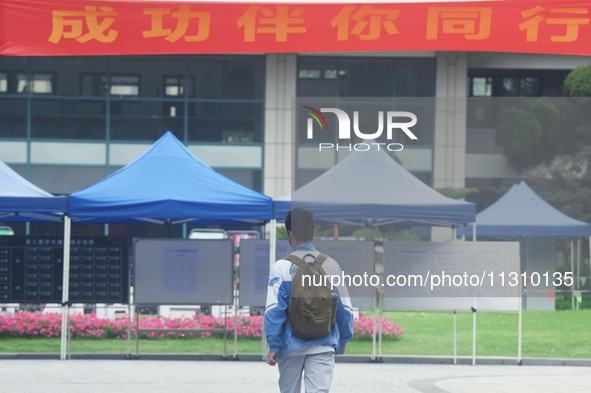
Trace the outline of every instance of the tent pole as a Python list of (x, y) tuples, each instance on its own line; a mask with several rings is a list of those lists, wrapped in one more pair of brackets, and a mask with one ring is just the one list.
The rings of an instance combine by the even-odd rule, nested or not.
[[(276, 226), (276, 219), (272, 219), (269, 223), (270, 238), (269, 261), (269, 273), (271, 273), (273, 267), (276, 260), (276, 243), (277, 239)], [(266, 336), (264, 332), (264, 311), (263, 313), (263, 319), (262, 338), (261, 343), (262, 341), (262, 360), (265, 361), (266, 359), (267, 347)]]
[[(580, 281), (581, 273), (580, 275), (581, 269), (581, 239), (577, 237), (577, 271), (575, 287), (577, 290), (581, 288), (580, 285)], [(581, 307), (577, 299), (576, 306), (577, 311)]]
[(376, 334), (377, 322), (376, 324), (377, 315), (376, 302), (378, 301), (377, 298), (379, 296), (377, 293), (377, 289), (375, 289), (374, 292), (375, 297), (374, 298), (373, 306), (372, 331), (372, 351), (371, 360), (374, 361), (376, 360)]
[(454, 308), (453, 313), (453, 364), (456, 365), (457, 363), (457, 312)]
[[(571, 238), (570, 245), (570, 251), (571, 273), (574, 274), (574, 243), (572, 239)], [(574, 287), (575, 286), (571, 287), (571, 310), (575, 310), (575, 301), (573, 291)]]
[(523, 284), (521, 280), (519, 282), (519, 295), (517, 301), (518, 299), (518, 355), (517, 364), (520, 365), (522, 364), (522, 313), (523, 307), (521, 298), (523, 289)]
[[(477, 312), (476, 303), (477, 302), (476, 298), (473, 298), (474, 304), (472, 308), (473, 320), (473, 326), (472, 349), (472, 365), (476, 365), (476, 330), (477, 326), (476, 321), (477, 316), (476, 313)], [(477, 233), (476, 226), (476, 222), (474, 222), (473, 227), (473, 231), (472, 235), (473, 239), (472, 258), (472, 262), (473, 262), (472, 266), (474, 266), (475, 260), (475, 252), (474, 248), (476, 245), (476, 239)]]
[(378, 360), (382, 361), (382, 350), (383, 328), (383, 291), (380, 287), (377, 291), (380, 300), (379, 301), (379, 320), (378, 318), (379, 326), (378, 324), (379, 331), (378, 352)]
[(71, 220), (66, 214), (64, 217), (64, 233), (63, 256), (63, 270), (62, 293), (62, 324), (61, 337), (60, 360), (66, 360), (67, 356), (67, 345), (69, 333), (69, 322), (68, 318), (69, 310), (69, 281), (70, 259), (70, 250), (71, 228)]
[(473, 327), (472, 348), (472, 365), (474, 366), (476, 363), (476, 330), (477, 326), (476, 322), (477, 318), (477, 311), (476, 307), (472, 307), (473, 321)]

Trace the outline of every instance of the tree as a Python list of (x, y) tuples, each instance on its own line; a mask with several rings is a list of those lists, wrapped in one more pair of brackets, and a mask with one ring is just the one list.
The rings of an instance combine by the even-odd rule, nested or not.
[(572, 127), (564, 124), (564, 117), (562, 111), (557, 102), (544, 98), (531, 100), (522, 100), (520, 107), (511, 107), (504, 112), (500, 120), (496, 137), (497, 143), (503, 147), (505, 155), (511, 165), (520, 170), (543, 163), (548, 163), (558, 154), (565, 150), (566, 144), (565, 135)]
[(566, 95), (573, 97), (591, 97), (591, 65), (587, 65), (576, 68), (569, 73), (566, 78), (564, 82), (564, 91)]

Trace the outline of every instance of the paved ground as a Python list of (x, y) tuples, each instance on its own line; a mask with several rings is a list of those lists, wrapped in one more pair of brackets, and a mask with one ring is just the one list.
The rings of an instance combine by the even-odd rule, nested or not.
[[(0, 392), (23, 393), (183, 393), (205, 392), (226, 393), (265, 393), (277, 392), (277, 369), (257, 361), (213, 361), (129, 360), (29, 360), (7, 359), (0, 361)], [(507, 393), (511, 392), (528, 393), (591, 393), (591, 367), (493, 365), (469, 365), (337, 363), (332, 392), (339, 393), (386, 392), (461, 393)]]

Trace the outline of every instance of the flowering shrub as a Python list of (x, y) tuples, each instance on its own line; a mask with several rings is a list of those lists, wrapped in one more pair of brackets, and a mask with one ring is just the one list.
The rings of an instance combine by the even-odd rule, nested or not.
[[(202, 315), (197, 315), (193, 317), (167, 318), (156, 316), (144, 316), (139, 319), (140, 337), (149, 339), (166, 338), (206, 337), (215, 336), (221, 337), (224, 327), (224, 318)], [(61, 315), (54, 313), (26, 312), (22, 311), (12, 314), (0, 315), (0, 337), (14, 336), (21, 337), (59, 337), (61, 333)], [(99, 318), (94, 314), (71, 314), (70, 319), (70, 330), (72, 338), (117, 338), (126, 339), (128, 333), (126, 316), (114, 319), (105, 319)], [(236, 322), (238, 337), (257, 339), (261, 338), (263, 317), (259, 316), (237, 317), (227, 317), (226, 329), (230, 335), (233, 335)], [(361, 315), (354, 323), (354, 339), (371, 339), (373, 331), (373, 318)], [(400, 339), (403, 332), (402, 328), (389, 320), (381, 319), (383, 339)], [(132, 321), (131, 328), (132, 337), (136, 336), (137, 321)], [(178, 331), (176, 329), (186, 329), (203, 330), (202, 332)]]
[[(364, 340), (373, 338), (374, 324), (374, 319), (368, 316), (360, 315), (360, 317), (354, 321), (354, 332), (353, 339), (357, 339)], [(403, 330), (400, 326), (389, 320), (382, 318), (381, 320), (377, 319), (375, 324), (376, 330), (376, 335), (380, 330), (380, 322), (381, 324), (382, 338), (386, 340), (397, 340), (402, 338)]]

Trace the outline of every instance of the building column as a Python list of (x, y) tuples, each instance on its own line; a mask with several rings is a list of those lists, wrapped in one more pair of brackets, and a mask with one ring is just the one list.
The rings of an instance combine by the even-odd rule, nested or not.
[[(452, 187), (465, 187), (466, 136), (467, 92), (467, 56), (465, 52), (438, 52), (436, 56), (437, 67), (436, 76), (436, 98), (437, 96), (434, 147), (433, 188)], [(444, 228), (433, 228), (432, 235), (432, 241), (444, 241), (451, 239), (451, 230)]]
[(434, 145), (433, 187), (437, 188), (442, 187), (464, 187), (465, 183), (466, 141), (467, 85), (467, 57), (465, 52), (437, 52), (436, 94), (437, 100)]
[(264, 153), (263, 173), (264, 181), (264, 193), (274, 199), (291, 193), (292, 187), (292, 100), (296, 95), (297, 71), (297, 56), (293, 54), (268, 54), (266, 58), (265, 114)]

